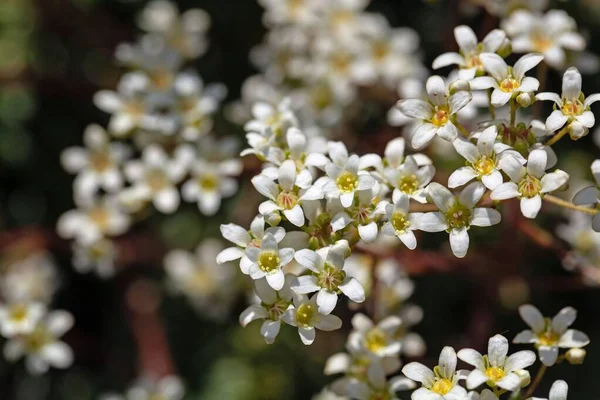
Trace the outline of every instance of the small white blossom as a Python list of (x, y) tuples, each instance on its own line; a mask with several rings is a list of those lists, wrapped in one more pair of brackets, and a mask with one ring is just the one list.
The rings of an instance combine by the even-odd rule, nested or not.
[(388, 222), (385, 223), (382, 228), (382, 233), (389, 236), (396, 236), (411, 250), (415, 248), (417, 244), (416, 237), (412, 230), (418, 229), (417, 223), (422, 214), (423, 213), (410, 213), (409, 210), (410, 204), (408, 196), (403, 193), (396, 194), (396, 191), (394, 194), (394, 203), (385, 205), (385, 212)]
[(513, 51), (517, 53), (536, 52), (543, 54), (545, 58), (545, 62), (557, 69), (562, 69), (567, 58), (565, 50), (582, 51), (586, 45), (585, 40), (577, 31), (576, 21), (563, 10), (550, 10), (544, 15), (524, 10), (517, 10), (502, 22), (502, 26), (511, 38)]
[(353, 301), (360, 303), (365, 300), (365, 293), (363, 288), (359, 282), (354, 278), (346, 275), (344, 269), (344, 254), (349, 249), (346, 241), (336, 243), (336, 244), (328, 248), (324, 248), (314, 251), (307, 249), (300, 250), (295, 253), (295, 259), (301, 265), (309, 269), (312, 273), (308, 275), (299, 276), (292, 284), (292, 289), (299, 294), (306, 294), (317, 292), (316, 298), (316, 302), (318, 306), (318, 312), (322, 314), (330, 314), (337, 304), (339, 291), (344, 294)]
[(240, 160), (234, 159), (211, 163), (201, 158), (197, 158), (192, 162), (191, 169), (192, 178), (184, 183), (181, 190), (183, 199), (189, 202), (196, 201), (199, 209), (205, 215), (210, 216), (216, 214), (221, 205), (222, 198), (232, 197), (238, 189), (238, 183), (233, 177), (240, 174), (243, 166)]
[(488, 189), (493, 190), (504, 181), (500, 169), (500, 162), (503, 157), (511, 156), (516, 158), (520, 162), (525, 163), (525, 159), (516, 151), (508, 149), (506, 145), (495, 141), (498, 135), (497, 126), (491, 126), (483, 131), (478, 138), (476, 146), (466, 139), (458, 138), (453, 142), (454, 147), (458, 153), (467, 160), (468, 165), (458, 169), (451, 174), (448, 181), (448, 187), (453, 188), (461, 186), (475, 179), (480, 180)]
[(348, 348), (360, 349), (362, 352), (366, 352), (377, 358), (394, 357), (399, 355), (402, 348), (402, 341), (397, 333), (403, 328), (401, 319), (396, 316), (389, 316), (383, 319), (376, 324), (363, 314), (360, 313), (353, 316), (352, 321), (353, 330), (348, 337)]
[(73, 242), (73, 267), (80, 273), (86, 273), (94, 271), (102, 278), (108, 278), (113, 276), (115, 272), (115, 261), (117, 254), (117, 246), (111, 240), (104, 238), (88, 243), (83, 243)]
[(305, 295), (294, 296), (294, 308), (287, 310), (282, 317), (287, 324), (297, 327), (300, 338), (305, 345), (309, 345), (313, 343), (316, 335), (316, 329), (324, 331), (331, 331), (339, 329), (343, 324), (340, 318), (331, 314), (325, 315), (318, 311), (318, 306), (316, 301), (317, 295), (313, 295), (310, 299)]
[(414, 148), (418, 149), (426, 145), (437, 135), (448, 141), (453, 141), (458, 135), (458, 131), (453, 121), (455, 114), (463, 108), (472, 100), (471, 92), (462, 90), (450, 95), (447, 90), (443, 79), (438, 76), (432, 76), (427, 81), (426, 88), (428, 97), (428, 101), (414, 99), (402, 100), (398, 102), (397, 106), (404, 115), (419, 121), (418, 125), (415, 128), (411, 143)]
[(568, 328), (575, 321), (577, 314), (576, 310), (571, 307), (567, 307), (563, 309), (552, 319), (544, 318), (538, 309), (531, 305), (524, 305), (519, 308), (519, 312), (522, 318), (532, 329), (520, 332), (513, 340), (513, 343), (530, 343), (535, 345), (538, 350), (540, 361), (547, 366), (553, 366), (557, 360), (560, 348), (564, 349), (579, 348), (586, 346), (590, 342), (588, 336), (584, 333), (580, 331)]
[(239, 319), (240, 324), (245, 327), (251, 322), (255, 320), (264, 320), (261, 329), (261, 334), (264, 338), (267, 344), (272, 344), (279, 333), (283, 315), (292, 305), (293, 292), (290, 288), (290, 284), (295, 278), (293, 274), (288, 274), (285, 278), (284, 286), (278, 291), (274, 290), (265, 279), (259, 279), (254, 281), (255, 285), (255, 292), (260, 303), (250, 305), (240, 314)]
[(459, 78), (465, 80), (471, 80), (478, 74), (482, 74), (484, 71), (479, 56), (483, 52), (495, 53), (502, 45), (506, 39), (506, 33), (498, 28), (488, 33), (481, 43), (479, 43), (476, 36), (471, 28), (465, 25), (454, 27), (454, 37), (459, 46), (459, 53), (451, 52), (442, 54), (433, 61), (432, 69), (437, 69), (455, 64), (459, 66)]
[(271, 233), (265, 233), (259, 247), (247, 247), (245, 253), (251, 264), (249, 268), (249, 274), (252, 279), (260, 279), (265, 277), (270, 286), (275, 290), (279, 290), (283, 287), (285, 279), (284, 273), (281, 268), (293, 260), (294, 252), (293, 248), (287, 248), (279, 249), (277, 240)]
[(520, 199), (520, 205), (521, 211), (526, 218), (535, 218), (540, 210), (542, 205), (542, 199), (544, 195), (559, 189), (567, 182), (569, 178), (568, 174), (563, 171), (559, 170), (549, 173), (544, 172), (547, 168), (548, 158), (546, 152), (540, 149), (535, 149), (529, 154), (526, 166), (523, 166), (516, 158), (510, 157), (506, 157), (501, 161), (502, 169), (510, 178), (511, 182), (502, 183), (492, 191), (491, 196), (492, 200), (504, 200), (516, 197)]
[(466, 398), (467, 394), (466, 390), (462, 387), (458, 385), (459, 376), (456, 371), (457, 359), (455, 350), (451, 347), (444, 347), (439, 358), (438, 364), (433, 371), (421, 363), (416, 362), (412, 362), (403, 367), (402, 371), (406, 376), (414, 381), (422, 383), (422, 387), (413, 392), (412, 399), (418, 400), (423, 399), (438, 399), (457, 400)]
[(419, 154), (407, 155), (403, 163), (396, 166), (388, 161), (391, 159), (386, 155), (386, 159), (391, 166), (385, 169), (383, 174), (388, 183), (395, 189), (393, 195), (396, 200), (402, 194), (421, 203), (427, 203), (427, 191), (426, 187), (431, 181), (435, 173), (435, 167), (429, 163), (423, 164), (419, 164), (430, 160), (424, 159)]
[(46, 312), (46, 308), (43, 304), (35, 302), (28, 303), (20, 302), (13, 303), (0, 305), (0, 333), (6, 338), (11, 338), (18, 335), (28, 334), (31, 333), (41, 319), (42, 319)]
[(26, 358), (26, 366), (29, 372), (33, 374), (42, 374), (46, 372), (50, 366), (63, 369), (69, 367), (73, 361), (73, 353), (70, 347), (65, 343), (58, 339), (73, 326), (73, 318), (71, 314), (65, 311), (52, 311), (39, 321), (31, 332), (23, 335), (16, 336), (5, 343), (4, 348), (4, 355), (7, 360), (13, 362), (25, 356)]
[(524, 76), (526, 72), (532, 69), (540, 63), (544, 57), (540, 54), (533, 53), (522, 56), (514, 65), (514, 67), (509, 67), (502, 57), (494, 53), (482, 53), (479, 58), (489, 76), (476, 77), (470, 83), (472, 90), (480, 90), (493, 88), (491, 99), (491, 104), (495, 107), (501, 107), (508, 103), (511, 98), (515, 98), (521, 93), (526, 93), (538, 90), (539, 86), (539, 82), (536, 78)]
[(461, 258), (466, 255), (469, 245), (469, 236), (468, 231), (471, 226), (487, 227), (498, 224), (502, 217), (497, 210), (491, 208), (475, 207), (486, 191), (485, 186), (479, 182), (474, 182), (465, 187), (459, 195), (455, 196), (444, 186), (434, 182), (429, 185), (428, 190), (433, 201), (438, 207), (440, 211), (426, 213), (419, 219), (418, 224), (419, 229), (428, 232), (448, 231), (452, 250), (455, 256)]
[(600, 100), (600, 94), (592, 94), (586, 98), (581, 91), (582, 87), (582, 78), (580, 73), (575, 67), (571, 67), (564, 73), (562, 83), (562, 96), (555, 93), (544, 92), (536, 95), (536, 99), (541, 100), (549, 100), (555, 102), (556, 108), (546, 120), (546, 129), (551, 133), (557, 131), (568, 123), (568, 128), (571, 138), (575, 140), (580, 138), (588, 133), (595, 123), (595, 119), (594, 115), (590, 110), (590, 105), (599, 100)]
[[(573, 199), (573, 203), (577, 205), (586, 205), (593, 204), (596, 208), (600, 201), (600, 159), (598, 159), (593, 162), (591, 166), (591, 170), (594, 176), (596, 182), (596, 186), (590, 186), (580, 190)], [(593, 217), (592, 222), (592, 227), (596, 232), (600, 232), (600, 212)]]
[(58, 277), (56, 265), (52, 257), (46, 252), (37, 251), (27, 255), (21, 259), (13, 260), (3, 265), (2, 271), (0, 273), (0, 292), (5, 300), (11, 303), (16, 302), (40, 302), (45, 304), (49, 304), (58, 286)]
[(509, 345), (507, 339), (501, 335), (496, 335), (488, 340), (488, 354), (483, 356), (474, 349), (462, 349), (457, 354), (458, 358), (477, 368), (469, 373), (466, 383), (468, 388), (472, 390), (486, 383), (492, 388), (498, 387), (508, 391), (516, 391), (521, 385), (521, 379), (514, 371), (527, 368), (535, 362), (536, 358), (535, 353), (526, 350), (517, 352), (507, 357)]

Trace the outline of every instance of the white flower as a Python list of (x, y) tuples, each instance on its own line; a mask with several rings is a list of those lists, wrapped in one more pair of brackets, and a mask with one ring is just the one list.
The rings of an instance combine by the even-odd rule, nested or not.
[(378, 217), (375, 204), (380, 197), (379, 192), (380, 186), (377, 182), (372, 189), (362, 190), (356, 191), (357, 195), (353, 205), (335, 214), (331, 221), (331, 225), (333, 232), (337, 232), (352, 224), (357, 227), (360, 238), (367, 243), (371, 243), (375, 241), (378, 235), (378, 225), (376, 221)]
[(12, 362), (26, 356), (26, 366), (29, 372), (33, 374), (41, 374), (46, 372), (50, 366), (63, 369), (69, 367), (73, 361), (73, 354), (71, 348), (65, 343), (57, 339), (73, 326), (73, 318), (71, 314), (65, 311), (52, 311), (45, 316), (35, 327), (31, 332), (11, 339), (4, 344), (4, 355), (7, 360)]
[(235, 282), (236, 275), (234, 267), (230, 264), (219, 265), (216, 261), (217, 254), (223, 249), (222, 243), (215, 239), (206, 239), (199, 245), (194, 253), (183, 250), (172, 250), (164, 257), (164, 267), (166, 271), (171, 285), (174, 290), (187, 296), (193, 306), (201, 313), (216, 319), (221, 319), (227, 316), (230, 307), (235, 300), (237, 286)]
[(474, 349), (462, 349), (457, 354), (458, 358), (476, 368), (475, 370), (471, 371), (467, 378), (467, 388), (474, 389), (485, 383), (492, 388), (498, 387), (508, 391), (516, 391), (520, 386), (521, 380), (514, 371), (527, 368), (535, 362), (536, 358), (535, 354), (531, 351), (521, 351), (507, 357), (509, 345), (507, 339), (501, 335), (496, 335), (488, 340), (488, 354), (483, 356)]
[(343, 207), (350, 207), (353, 203), (355, 191), (372, 189), (376, 182), (374, 178), (366, 171), (359, 171), (360, 157), (354, 154), (349, 156), (344, 144), (340, 142), (328, 142), (329, 155), (332, 162), (326, 165), (327, 181), (324, 185), (323, 189), (326, 195), (331, 198), (339, 198)]
[(553, 366), (558, 358), (559, 348), (567, 349), (584, 347), (590, 342), (588, 336), (584, 333), (580, 331), (568, 328), (575, 321), (577, 314), (576, 310), (570, 307), (563, 308), (552, 320), (544, 317), (537, 308), (531, 305), (524, 305), (519, 308), (519, 312), (522, 318), (532, 329), (520, 332), (513, 340), (513, 343), (532, 343), (537, 347), (540, 360), (545, 366)]
[[(596, 186), (590, 186), (580, 190), (573, 199), (573, 203), (577, 205), (585, 205), (592, 204), (597, 207), (600, 202), (600, 159), (598, 159), (593, 162), (591, 166), (591, 170), (594, 176), (596, 182)], [(592, 222), (592, 227), (596, 232), (600, 232), (600, 212), (593, 217)]]
[(469, 236), (468, 231), (471, 226), (478, 226), (485, 227), (497, 224), (501, 221), (501, 214), (496, 210), (491, 208), (475, 207), (486, 191), (485, 186), (479, 182), (472, 183), (465, 187), (459, 195), (455, 196), (446, 188), (436, 182), (429, 184), (428, 191), (433, 201), (438, 207), (440, 211), (426, 213), (419, 219), (418, 224), (419, 229), (428, 232), (448, 231), (452, 250), (455, 256), (461, 258), (466, 255), (469, 245)]
[(4, 305), (0, 305), (0, 333), (6, 338), (11, 338), (18, 335), (28, 334), (31, 333), (37, 324), (46, 313), (46, 308), (43, 304), (35, 302), (28, 303), (20, 302), (15, 302)]
[(566, 382), (562, 380), (559, 380), (554, 382), (551, 388), (550, 393), (548, 399), (535, 397), (531, 398), (531, 400), (567, 400), (568, 390), (568, 386)]
[(402, 320), (396, 316), (389, 316), (383, 319), (376, 324), (363, 314), (360, 313), (353, 316), (352, 321), (353, 330), (348, 337), (348, 348), (360, 349), (362, 352), (366, 352), (378, 358), (393, 357), (397, 357), (400, 353), (402, 346), (402, 341), (398, 334), (402, 327)]
[(297, 327), (300, 338), (305, 345), (309, 345), (313, 343), (316, 335), (315, 329), (326, 331), (331, 331), (339, 329), (342, 325), (341, 319), (331, 314), (327, 315), (321, 314), (318, 310), (318, 306), (316, 301), (317, 295), (313, 295), (311, 299), (304, 295), (294, 296), (294, 308), (287, 310), (283, 315), (283, 320), (288, 324)]
[(123, 181), (120, 170), (120, 164), (129, 156), (130, 150), (124, 143), (110, 142), (108, 136), (102, 127), (95, 125), (89, 125), (85, 130), (83, 139), (86, 148), (72, 147), (65, 149), (61, 155), (61, 163), (69, 173), (78, 174), (74, 184), (74, 189), (76, 196), (91, 197), (100, 188), (108, 192), (115, 192), (122, 187)]
[(276, 107), (267, 103), (259, 102), (253, 105), (252, 110), (253, 119), (244, 125), (244, 129), (249, 132), (258, 134), (264, 137), (269, 137), (273, 136), (280, 137), (286, 134), (287, 130), (291, 127), (297, 127), (298, 123), (297, 119), (294, 113), (291, 109), (291, 100), (288, 97), (279, 103)]
[(323, 170), (329, 160), (324, 154), (326, 151), (326, 139), (318, 136), (308, 137), (299, 129), (295, 127), (291, 127), (287, 130), (286, 137), (286, 142), (284, 148), (270, 147), (266, 159), (279, 167), (287, 159), (294, 161), (299, 174), (305, 175), (303, 169), (311, 167), (316, 167)]
[(180, 15), (176, 5), (168, 1), (162, 0), (153, 0), (144, 8), (138, 19), (138, 25), (143, 29), (149, 32), (163, 35), (167, 43), (187, 58), (195, 58), (200, 56), (206, 51), (208, 44), (204, 34), (210, 26), (210, 16), (204, 11), (200, 9), (190, 9), (184, 12)]
[(394, 204), (385, 204), (385, 211), (388, 222), (385, 223), (382, 228), (382, 233), (389, 236), (396, 236), (411, 250), (415, 248), (417, 244), (416, 237), (412, 230), (418, 229), (417, 225), (418, 219), (423, 215), (420, 213), (410, 213), (409, 210), (410, 204), (408, 196), (403, 193), (396, 194), (396, 191), (394, 194)]
[(546, 120), (546, 129), (551, 133), (556, 131), (568, 123), (568, 128), (571, 138), (575, 140), (587, 135), (589, 129), (593, 127), (595, 120), (594, 114), (590, 110), (590, 105), (599, 100), (600, 100), (600, 94), (592, 94), (586, 98), (581, 91), (582, 85), (582, 77), (578, 70), (574, 67), (570, 67), (563, 75), (562, 86), (562, 97), (554, 93), (544, 92), (536, 95), (536, 99), (541, 100), (548, 100), (552, 101), (556, 104), (556, 108)]
[(550, 173), (546, 173), (548, 158), (546, 152), (540, 149), (535, 149), (529, 154), (526, 167), (522, 165), (516, 158), (510, 157), (504, 158), (501, 162), (502, 170), (511, 178), (511, 182), (502, 183), (492, 191), (491, 196), (492, 200), (504, 200), (516, 197), (520, 199), (520, 205), (521, 211), (526, 218), (535, 218), (541, 208), (542, 202), (542, 198), (545, 194), (557, 190), (565, 184), (569, 178), (568, 174), (560, 170)]
[(249, 268), (249, 274), (252, 279), (260, 279), (265, 277), (270, 286), (275, 290), (279, 290), (284, 286), (285, 276), (281, 268), (289, 263), (294, 258), (294, 250), (291, 248), (278, 249), (278, 242), (274, 236), (266, 232), (260, 244), (260, 248), (256, 247), (247, 247), (245, 253), (251, 264)]
[(306, 1), (286, 0), (259, 0), (260, 5), (266, 9), (264, 17), (264, 21), (268, 24), (276, 25), (293, 24), (297, 24), (301, 26), (309, 26), (317, 21), (317, 14), (319, 3), (316, 1), (304, 0)]
[(318, 306), (318, 312), (322, 314), (330, 314), (337, 304), (339, 292), (343, 293), (353, 301), (360, 303), (365, 300), (365, 293), (363, 288), (359, 282), (354, 278), (347, 276), (344, 270), (344, 255), (348, 248), (348, 242), (342, 241), (328, 248), (324, 248), (314, 251), (307, 249), (300, 250), (295, 253), (295, 259), (301, 265), (309, 269), (312, 273), (308, 275), (299, 276), (292, 284), (292, 288), (296, 293), (303, 294), (308, 294), (318, 291), (316, 298), (316, 302)]
[(127, 390), (127, 400), (152, 400), (157, 398), (163, 400), (181, 400), (185, 394), (185, 389), (183, 383), (179, 377), (172, 375), (170, 376), (166, 376), (158, 380), (147, 377), (143, 377), (137, 380), (137, 382)]
[(108, 278), (113, 276), (115, 272), (115, 261), (117, 254), (117, 250), (115, 244), (110, 240), (104, 238), (92, 242), (88, 244), (75, 242), (73, 244), (73, 267), (80, 273), (87, 273), (94, 270), (101, 278)]
[(486, 128), (482, 133), (477, 140), (476, 146), (467, 140), (462, 138), (457, 138), (453, 143), (454, 147), (458, 153), (467, 160), (468, 165), (458, 169), (451, 174), (448, 180), (448, 187), (453, 188), (461, 186), (475, 179), (480, 180), (488, 189), (492, 190), (502, 183), (503, 179), (500, 169), (500, 161), (503, 157), (510, 156), (514, 157), (520, 162), (525, 163), (525, 159), (517, 152), (507, 148), (508, 146), (496, 141), (498, 133), (496, 125)]
[(305, 222), (304, 212), (301, 205), (304, 200), (316, 200), (320, 199), (324, 196), (320, 190), (309, 190), (301, 192), (300, 187), (308, 188), (312, 181), (312, 176), (308, 170), (304, 170), (299, 174), (297, 174), (296, 165), (293, 160), (285, 160), (277, 170), (277, 175), (278, 184), (263, 173), (252, 178), (252, 182), (257, 191), (269, 199), (259, 206), (259, 212), (265, 216), (281, 211), (287, 220), (294, 225), (301, 228)]
[(563, 10), (550, 10), (544, 15), (523, 10), (517, 10), (502, 22), (502, 26), (511, 38), (513, 51), (517, 53), (536, 52), (543, 54), (547, 64), (557, 69), (562, 69), (567, 58), (565, 50), (583, 51), (586, 45), (585, 40), (577, 31), (576, 21)]
[(406, 156), (403, 163), (395, 166), (389, 162), (390, 158), (386, 156), (390, 167), (386, 168), (383, 173), (385, 178), (394, 188), (393, 197), (397, 198), (402, 194), (406, 195), (410, 198), (422, 203), (427, 203), (427, 191), (426, 187), (431, 181), (435, 173), (435, 167), (429, 163), (425, 164), (419, 164), (419, 161), (426, 162), (431, 160), (425, 160), (418, 154)]
[(440, 355), (438, 364), (433, 371), (421, 363), (415, 362), (411, 362), (402, 368), (402, 372), (409, 378), (422, 384), (422, 387), (413, 392), (411, 398), (415, 400), (423, 400), (427, 399), (436, 400), (458, 400), (466, 398), (467, 393), (465, 389), (458, 385), (459, 376), (456, 371), (457, 359), (455, 350), (451, 347), (444, 347)]
[(158, 211), (165, 213), (174, 213), (180, 204), (180, 195), (175, 185), (182, 180), (186, 172), (186, 162), (176, 158), (172, 159), (168, 157), (165, 151), (157, 145), (150, 145), (144, 149), (141, 160), (132, 160), (125, 164), (125, 174), (133, 186), (121, 192), (121, 198), (123, 202), (143, 202), (151, 200)]
[(74, 239), (84, 245), (88, 245), (101, 239), (106, 236), (117, 236), (126, 232), (130, 225), (130, 217), (119, 209), (117, 202), (111, 198), (104, 198), (97, 200), (84, 202), (79, 208), (64, 213), (59, 219), (57, 223), (57, 231), (60, 236), (67, 239)]
[(495, 53), (501, 46), (506, 39), (506, 33), (499, 29), (492, 30), (486, 36), (480, 44), (475, 34), (471, 28), (465, 25), (454, 27), (454, 36), (459, 46), (459, 53), (451, 52), (442, 54), (433, 61), (432, 69), (438, 69), (449, 65), (456, 64), (459, 66), (459, 78), (465, 80), (471, 80), (478, 74), (482, 74), (484, 71), (479, 56), (483, 52)]
[(250, 231), (232, 223), (228, 224), (221, 224), (220, 230), (223, 237), (237, 246), (222, 250), (217, 256), (217, 263), (221, 264), (230, 261), (241, 259), (240, 264), (240, 269), (244, 274), (248, 274), (250, 266), (252, 263), (245, 254), (245, 248), (252, 247), (260, 248), (262, 240), (267, 233), (273, 236), (278, 243), (282, 241), (286, 234), (285, 230), (281, 227), (270, 227), (265, 230), (265, 221), (263, 216), (256, 216), (253, 220), (250, 226)]
[(239, 317), (240, 324), (245, 327), (251, 322), (255, 320), (264, 320), (261, 329), (261, 334), (264, 338), (267, 344), (272, 344), (279, 333), (283, 315), (292, 305), (293, 292), (290, 288), (290, 283), (296, 278), (291, 274), (286, 275), (284, 285), (281, 289), (277, 291), (272, 288), (265, 279), (255, 280), (255, 292), (260, 303), (251, 305), (242, 312)]
[(94, 102), (99, 109), (112, 114), (108, 127), (109, 132), (118, 137), (124, 137), (134, 129), (140, 126), (148, 112), (147, 97), (147, 91), (149, 90), (150, 82), (149, 78), (144, 73), (138, 72), (131, 72), (124, 75), (120, 81), (116, 92), (105, 90), (97, 92), (94, 96)]
[(398, 391), (403, 391), (412, 389), (416, 386), (414, 382), (401, 376), (394, 377), (387, 381), (384, 369), (378, 364), (373, 364), (377, 367), (368, 369), (367, 381), (365, 382), (354, 379), (349, 381), (347, 390), (350, 398), (358, 400), (384, 399), (395, 400), (399, 400), (395, 393)]
[(4, 264), (0, 277), (0, 292), (5, 300), (9, 302), (40, 302), (45, 304), (49, 304), (58, 286), (58, 277), (56, 265), (50, 254), (42, 251), (35, 251), (26, 255), (22, 259), (12, 260)]
[(426, 89), (429, 100), (425, 101), (417, 99), (402, 100), (398, 102), (397, 106), (404, 115), (419, 121), (419, 124), (415, 128), (411, 143), (414, 148), (419, 149), (427, 144), (437, 135), (448, 141), (453, 141), (458, 135), (458, 131), (453, 121), (455, 114), (467, 105), (472, 99), (471, 93), (467, 91), (459, 91), (451, 95), (448, 94), (444, 80), (438, 76), (432, 76), (427, 80)]
[(511, 98), (515, 98), (521, 93), (526, 93), (538, 90), (539, 86), (539, 81), (532, 77), (526, 77), (525, 73), (539, 64), (545, 58), (540, 54), (533, 53), (522, 56), (514, 65), (514, 67), (509, 67), (502, 57), (494, 53), (482, 53), (479, 58), (485, 69), (490, 76), (486, 76), (474, 78), (470, 83), (472, 90), (479, 90), (493, 88), (491, 103), (494, 107), (501, 107), (508, 103)]
[(192, 178), (185, 182), (182, 187), (181, 191), (183, 199), (189, 202), (196, 201), (201, 212), (205, 215), (210, 216), (216, 214), (221, 205), (221, 199), (229, 197), (235, 194), (238, 188), (238, 183), (233, 177), (240, 174), (243, 166), (240, 160), (234, 159), (218, 162), (211, 163), (201, 158), (196, 158), (192, 163), (191, 168)]

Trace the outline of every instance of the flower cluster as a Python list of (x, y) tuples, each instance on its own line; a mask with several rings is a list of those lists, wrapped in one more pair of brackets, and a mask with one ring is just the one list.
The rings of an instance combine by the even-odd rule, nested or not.
[(69, 367), (73, 361), (72, 348), (60, 339), (73, 326), (74, 318), (69, 312), (62, 310), (51, 310), (52, 297), (57, 287), (56, 268), (50, 256), (45, 253), (34, 253), (23, 258), (9, 261), (3, 266), (3, 271), (0, 275), (0, 294), (2, 301), (0, 305), (0, 335), (7, 340), (4, 344), (3, 353), (6, 360), (12, 363), (24, 358), (27, 370), (32, 374), (44, 374), (51, 367), (63, 369)]
[(146, 33), (134, 44), (121, 44), (117, 50), (116, 59), (130, 69), (120, 78), (116, 91), (100, 90), (94, 97), (95, 105), (111, 115), (107, 128), (94, 124), (87, 127), (83, 136), (84, 147), (71, 147), (64, 150), (61, 160), (66, 171), (76, 175), (73, 188), (76, 209), (67, 212), (58, 220), (57, 231), (63, 238), (74, 239), (74, 266), (83, 273), (95, 269), (100, 276), (108, 277), (114, 274), (114, 263), (119, 250), (114, 238), (126, 233), (134, 221), (142, 219), (147, 215), (147, 205), (151, 203), (158, 212), (172, 214), (179, 208), (181, 200), (196, 204), (202, 214), (209, 216), (217, 214), (223, 199), (235, 194), (238, 187), (236, 177), (242, 170), (241, 161), (232, 157), (234, 149), (228, 141), (216, 141), (210, 134), (213, 130), (213, 116), (227, 92), (222, 84), (205, 85), (199, 75), (186, 67), (186, 63), (202, 55), (207, 47), (205, 35), (210, 23), (208, 15), (197, 8), (180, 14), (171, 2), (156, 0), (149, 3), (139, 17), (139, 25)]

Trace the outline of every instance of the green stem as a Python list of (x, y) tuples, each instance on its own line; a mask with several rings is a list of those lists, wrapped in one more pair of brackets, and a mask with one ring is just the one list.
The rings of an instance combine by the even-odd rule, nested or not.
[(469, 133), (467, 130), (467, 129), (454, 119), (452, 122), (454, 123), (454, 124), (464, 137), (468, 138), (470, 134)]
[(496, 118), (496, 112), (494, 107), (492, 106), (491, 101), (493, 89), (488, 89), (488, 97), (489, 107), (488, 107), (492, 120), (495, 120)]
[(527, 399), (532, 396), (535, 390), (539, 385), (540, 384), (547, 369), (547, 367), (546, 366), (542, 364), (533, 382), (526, 392), (525, 397)]
[(510, 126), (514, 128), (515, 127), (516, 117), (516, 112), (518, 108), (518, 105), (515, 99), (511, 98), (510, 103), (509, 101), (510, 107)]
[(548, 140), (544, 145), (551, 146), (557, 142), (564, 136), (568, 133), (568, 125), (567, 125), (554, 136)]
[[(548, 66), (543, 60), (539, 65), (537, 73), (538, 79), (540, 83), (538, 90), (539, 92), (543, 92), (545, 88), (547, 79), (548, 71)], [(542, 111), (542, 102), (537, 101), (534, 108), (533, 115), (533, 119), (539, 119)]]

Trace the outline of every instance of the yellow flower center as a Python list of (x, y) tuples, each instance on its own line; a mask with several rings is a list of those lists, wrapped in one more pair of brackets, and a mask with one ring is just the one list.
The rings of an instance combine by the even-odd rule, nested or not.
[(391, 223), (396, 233), (400, 234), (406, 231), (410, 225), (410, 221), (408, 220), (407, 215), (399, 211), (395, 211), (392, 215), (391, 219)]
[(27, 316), (27, 308), (25, 305), (21, 304), (16, 304), (10, 307), (10, 319), (14, 321), (20, 322), (24, 320)]
[(272, 272), (278, 269), (280, 265), (280, 259), (278, 253), (273, 251), (264, 251), (260, 253), (258, 261), (258, 265), (261, 270), (266, 273)]
[(287, 191), (283, 191), (278, 194), (276, 201), (277, 199), (277, 204), (285, 209), (289, 210), (295, 207), (298, 203), (298, 197), (295, 193)]
[(297, 308), (296, 315), (296, 319), (298, 326), (306, 328), (311, 327), (312, 320), (315, 312), (314, 307), (310, 304), (306, 303)]
[(358, 177), (355, 175), (347, 171), (345, 171), (338, 177), (336, 181), (338, 189), (343, 193), (348, 193), (353, 191), (357, 189), (358, 185)]
[(569, 116), (577, 116), (581, 115), (584, 111), (584, 107), (582, 103), (580, 101), (576, 100), (567, 100), (569, 101), (565, 101), (562, 107), (562, 113)]
[(98, 172), (102, 172), (109, 168), (111, 161), (108, 153), (104, 151), (96, 151), (91, 153), (89, 161), (92, 169)]
[(486, 375), (487, 375), (490, 379), (491, 380), (495, 382), (501, 380), (505, 375), (503, 369), (496, 367), (490, 367), (485, 370)]
[(384, 59), (390, 52), (390, 48), (388, 43), (384, 41), (378, 41), (373, 45), (372, 50), (373, 56), (375, 59), (380, 61)]
[(534, 197), (539, 194), (542, 188), (541, 182), (538, 178), (531, 176), (527, 174), (518, 184), (518, 189), (523, 197), (530, 198)]
[(343, 73), (347, 72), (350, 66), (352, 61), (352, 57), (346, 53), (336, 53), (332, 55), (330, 60), (331, 64), (333, 70), (339, 73)]
[(504, 79), (500, 84), (500, 89), (505, 92), (512, 92), (517, 89), (519, 88), (520, 84), (517, 80), (511, 77)]
[(452, 389), (454, 385), (453, 384), (449, 379), (443, 378), (437, 380), (432, 387), (431, 390), (435, 393), (443, 395), (447, 394)]
[(549, 49), (552, 45), (552, 41), (545, 33), (541, 31), (537, 31), (532, 35), (533, 49), (534, 51), (542, 53)]
[(404, 193), (409, 194), (413, 194), (418, 188), (419, 184), (417, 176), (414, 174), (409, 175), (404, 175), (398, 178), (397, 185), (398, 189)]
[(494, 169), (496, 165), (495, 159), (492, 157), (482, 156), (473, 166), (474, 169), (481, 175), (486, 175), (492, 172)]
[(552, 346), (557, 344), (560, 339), (560, 337), (554, 332), (550, 330), (543, 333), (538, 336), (539, 342), (540, 345), (545, 346)]
[(365, 338), (365, 345), (371, 352), (376, 353), (387, 345), (386, 334), (378, 328), (374, 328), (366, 333)]
[(447, 124), (449, 119), (449, 115), (450, 115), (448, 108), (445, 106), (436, 106), (434, 110), (434, 113), (431, 122), (434, 125), (439, 127)]
[(446, 218), (448, 224), (451, 229), (467, 227), (470, 225), (471, 215), (471, 210), (457, 201), (445, 214)]
[(157, 192), (163, 189), (169, 185), (169, 180), (166, 175), (165, 172), (159, 169), (152, 169), (145, 174), (146, 182), (150, 188), (153, 192)]
[(314, 106), (316, 108), (319, 110), (323, 110), (327, 108), (331, 104), (333, 100), (333, 95), (331, 90), (326, 84), (322, 84), (316, 86), (312, 88), (311, 93), (311, 99)]
[(346, 276), (345, 271), (339, 269), (326, 263), (322, 271), (320, 271), (317, 277), (319, 286), (320, 286), (332, 291), (338, 291), (338, 286), (342, 283)]
[(93, 223), (99, 226), (101, 230), (105, 229), (107, 227), (109, 220), (109, 214), (106, 208), (102, 207), (94, 207), (88, 211), (88, 216)]
[(263, 304), (263, 306), (267, 306), (270, 319), (275, 321), (279, 319), (279, 318), (288, 308), (290, 304), (290, 302), (280, 299), (278, 299), (275, 303), (268, 305)]
[(48, 331), (45, 328), (38, 326), (29, 334), (25, 336), (24, 342), (25, 346), (30, 353), (35, 353), (39, 351), (48, 343), (52, 341), (52, 337)]
[(466, 67), (469, 68), (475, 68), (482, 69), (483, 67), (479, 57), (479, 54), (474, 54), (466, 58)]
[(219, 180), (217, 176), (210, 174), (205, 174), (207, 175), (200, 176), (198, 179), (198, 184), (203, 190), (208, 191), (213, 191), (217, 189), (219, 185)]

